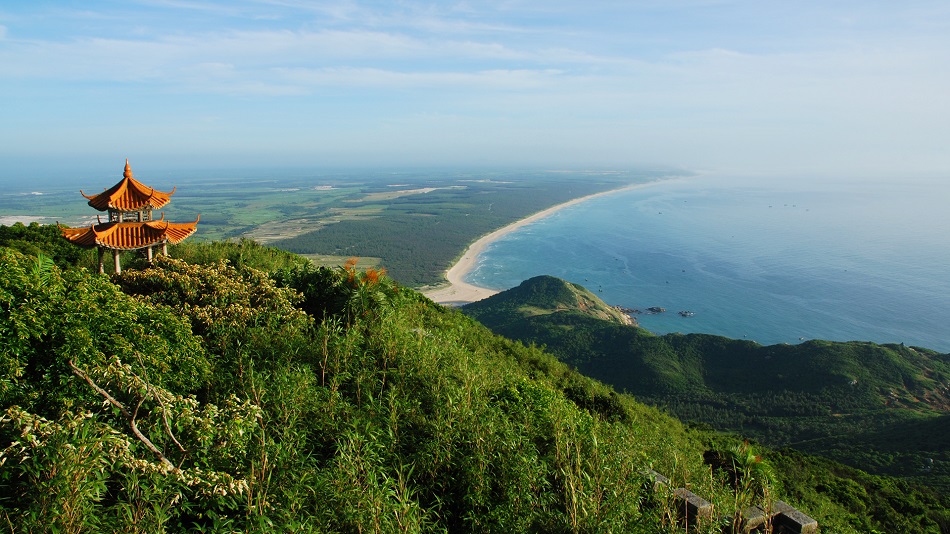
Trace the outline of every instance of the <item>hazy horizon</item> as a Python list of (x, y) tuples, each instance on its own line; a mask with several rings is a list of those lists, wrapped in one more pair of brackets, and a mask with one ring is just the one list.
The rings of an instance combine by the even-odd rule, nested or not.
[(165, 168), (318, 167), (636, 168), (657, 166), (729, 173), (945, 173), (950, 171), (950, 104), (950, 4), (941, 1), (772, 3), (716, 0), (552, 2), (491, 1), (474, 3), (378, 2), (280, 2), (273, 0), (154, 0), (94, 1), (81, 4), (63, 1), (10, 3), (0, 8), (0, 98), (4, 103), (0, 132), (0, 179), (81, 169), (99, 174), (131, 158), (134, 167), (164, 172)]

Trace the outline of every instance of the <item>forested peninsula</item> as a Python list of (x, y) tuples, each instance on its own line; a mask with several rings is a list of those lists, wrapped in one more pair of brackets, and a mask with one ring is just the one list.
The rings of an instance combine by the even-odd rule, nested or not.
[[(769, 512), (788, 505), (830, 532), (942, 532), (950, 522), (944, 495), (904, 480), (867, 473), (797, 452), (773, 450), (751, 440), (685, 425), (667, 413), (583, 375), (540, 348), (500, 337), (460, 311), (439, 306), (374, 269), (316, 267), (304, 258), (246, 241), (183, 244), (170, 248), (171, 257), (127, 260), (121, 275), (94, 274), (94, 255), (66, 243), (55, 226), (16, 225), (0, 229), (0, 516), (11, 531), (478, 532), (727, 532), (743, 528), (756, 509)], [(703, 499), (701, 511), (683, 505), (685, 492)]]

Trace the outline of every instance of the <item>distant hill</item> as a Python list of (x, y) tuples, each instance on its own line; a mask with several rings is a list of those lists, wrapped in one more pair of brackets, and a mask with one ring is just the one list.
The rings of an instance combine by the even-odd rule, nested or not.
[(481, 319), (484, 313), (484, 324), (492, 323), (498, 327), (508, 322), (517, 323), (527, 317), (535, 317), (552, 314), (578, 314), (606, 321), (613, 324), (628, 325), (632, 324), (632, 320), (626, 315), (614, 308), (605, 304), (601, 299), (582, 286), (568, 282), (552, 276), (542, 275), (530, 279), (511, 289), (465, 307), (466, 314)]
[[(943, 487), (950, 485), (950, 366), (950, 356), (920, 347), (854, 342), (809, 341), (801, 344), (762, 346), (754, 342), (701, 334), (670, 334), (661, 336), (600, 317), (601, 311), (612, 309), (589, 291), (568, 282), (545, 276), (534, 278), (517, 287), (464, 307), (463, 311), (503, 336), (541, 346), (586, 375), (599, 379), (646, 402), (661, 405), (682, 419), (706, 423), (718, 429), (738, 432), (774, 446), (788, 446), (823, 455), (875, 472), (897, 475)], [(570, 295), (585, 295), (582, 305), (572, 306)]]

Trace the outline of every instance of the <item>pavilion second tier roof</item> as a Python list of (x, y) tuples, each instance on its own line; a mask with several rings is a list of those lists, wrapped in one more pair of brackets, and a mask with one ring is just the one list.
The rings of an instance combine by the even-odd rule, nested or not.
[(159, 209), (167, 204), (174, 193), (175, 189), (170, 192), (161, 192), (143, 184), (134, 178), (128, 160), (126, 162), (123, 179), (110, 188), (96, 195), (87, 195), (80, 191), (83, 196), (89, 200), (88, 204), (99, 211), (105, 211), (109, 209), (121, 211), (137, 211), (149, 207), (153, 209)]
[(177, 244), (196, 232), (198, 220), (188, 223), (172, 223), (162, 219), (156, 221), (119, 223), (115, 222), (102, 223), (88, 227), (80, 228), (63, 228), (62, 231), (65, 238), (77, 245), (90, 247), (95, 246), (120, 250), (135, 250), (167, 242), (173, 244)]

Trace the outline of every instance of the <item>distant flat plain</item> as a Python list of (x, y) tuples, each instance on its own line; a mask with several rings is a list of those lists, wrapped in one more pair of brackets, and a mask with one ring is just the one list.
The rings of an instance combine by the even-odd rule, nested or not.
[[(349, 257), (362, 257), (361, 265), (385, 266), (395, 280), (413, 287), (432, 287), (445, 283), (444, 273), (473, 241), (486, 234), (538, 212), (573, 199), (659, 179), (676, 174), (665, 170), (611, 171), (411, 171), (318, 172), (244, 171), (207, 173), (200, 177), (164, 173), (150, 178), (148, 169), (135, 167), (135, 177), (147, 185), (166, 191), (177, 188), (170, 204), (164, 210), (167, 220), (188, 221), (201, 217), (195, 240), (250, 239), (307, 256), (320, 264), (339, 265)], [(116, 183), (121, 177), (121, 171), (112, 176), (104, 176), (95, 183), (41, 187), (13, 184), (0, 194), (0, 221), (7, 226), (17, 221), (76, 226), (95, 224), (99, 213), (88, 206), (79, 189), (91, 194)]]

